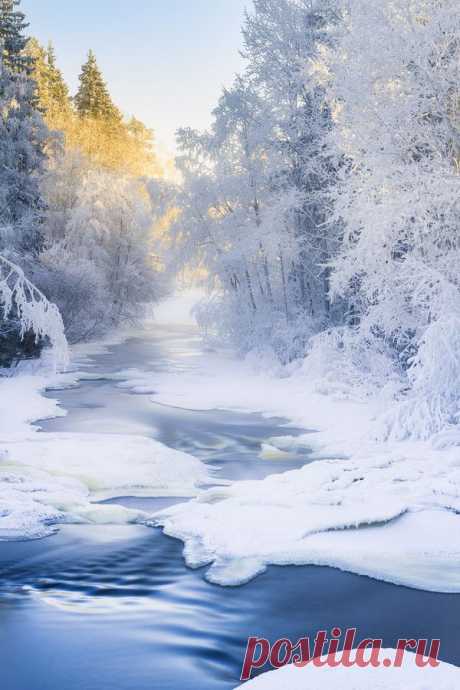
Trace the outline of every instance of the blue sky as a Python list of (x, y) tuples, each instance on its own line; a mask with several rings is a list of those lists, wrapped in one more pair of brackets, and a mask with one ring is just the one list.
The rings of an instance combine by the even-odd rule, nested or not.
[(230, 83), (235, 72), (241, 69), (242, 61), (238, 52), (241, 47), (241, 29), (244, 7), (250, 5), (250, 0), (130, 0), (28, 0), (22, 0), (22, 7), (30, 24), (28, 33), (46, 43), (50, 38), (55, 45), (59, 64), (74, 93), (80, 68), (89, 47), (94, 50), (115, 102), (127, 114), (134, 114), (155, 130), (158, 142), (170, 152), (174, 152), (174, 132), (179, 126), (206, 127), (209, 123), (211, 110), (216, 103), (223, 86)]

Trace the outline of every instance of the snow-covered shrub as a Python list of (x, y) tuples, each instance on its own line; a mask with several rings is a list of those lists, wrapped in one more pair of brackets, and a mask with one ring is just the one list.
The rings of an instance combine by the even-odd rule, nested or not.
[(363, 398), (375, 394), (383, 388), (396, 388), (400, 382), (399, 377), (395, 374), (391, 353), (382, 341), (371, 337), (364, 338), (359, 330), (346, 327), (336, 327), (318, 334), (311, 338), (309, 351), (302, 365), (302, 373), (315, 387), (318, 392), (342, 398)]
[(41, 341), (47, 342), (51, 345), (55, 366), (64, 366), (67, 360), (67, 346), (62, 319), (58, 308), (47, 299), (42, 292), (26, 278), (22, 270), (0, 254), (0, 327), (5, 325), (9, 336), (20, 340), (27, 339), (29, 348), (33, 350), (31, 340), (31, 334), (33, 334), (33, 341), (36, 345)]
[(431, 323), (425, 332), (416, 354), (412, 359), (408, 375), (410, 387), (404, 391), (397, 403), (380, 419), (383, 438), (402, 439), (414, 436), (420, 438), (428, 438), (451, 425), (458, 425), (460, 421), (460, 312)]

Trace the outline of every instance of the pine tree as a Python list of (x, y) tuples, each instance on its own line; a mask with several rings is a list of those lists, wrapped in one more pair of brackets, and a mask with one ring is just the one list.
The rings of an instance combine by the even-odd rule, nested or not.
[(38, 104), (46, 119), (48, 125), (53, 129), (60, 129), (62, 125), (62, 118), (70, 115), (71, 107), (68, 88), (60, 71), (57, 67), (54, 49), (50, 42), (46, 50), (34, 37), (28, 41), (25, 51), (32, 61), (32, 70), (31, 75), (36, 84)]
[[(31, 75), (33, 68), (33, 59), (24, 49), (28, 41), (23, 32), (27, 25), (23, 13), (16, 10), (19, 0), (0, 0), (0, 49), (2, 58), (0, 62), (0, 252), (31, 274), (38, 267), (38, 257), (43, 245), (43, 236), (42, 232), (45, 207), (40, 188), (46, 159), (45, 148), (49, 138), (49, 132), (44, 123), (38, 104), (37, 85)], [(12, 359), (38, 355), (44, 341), (37, 342), (33, 334), (21, 332), (21, 315), (13, 308), (7, 315), (0, 313), (0, 360), (7, 365)]]
[(35, 38), (30, 38), (24, 52), (28, 57), (32, 65), (31, 75), (36, 85), (36, 96), (42, 110), (46, 109), (49, 98), (49, 84), (48, 69), (46, 51)]
[(25, 14), (15, 8), (20, 5), (20, 0), (0, 0), (0, 41), (2, 45), (2, 62), (14, 73), (19, 74), (32, 70), (32, 61), (30, 57), (23, 52), (28, 40), (23, 33), (28, 26), (25, 21)]
[(53, 44), (49, 42), (46, 53), (47, 59), (49, 91), (50, 99), (55, 107), (61, 111), (64, 111), (68, 109), (70, 104), (69, 97), (69, 91), (64, 79), (62, 73), (57, 66), (55, 53)]
[(41, 228), (44, 206), (40, 191), (40, 180), (46, 156), (45, 149), (49, 134), (38, 108), (37, 87), (31, 76), (33, 58), (23, 52), (28, 40), (22, 32), (26, 26), (23, 13), (14, 10), (19, 0), (0, 0), (0, 38), (3, 42), (3, 57), (0, 76), (0, 251), (5, 251), (18, 260), (37, 255), (41, 246)]
[(121, 123), (122, 119), (121, 114), (112, 101), (109, 92), (96, 61), (94, 53), (91, 49), (88, 54), (88, 58), (86, 62), (82, 67), (82, 71), (79, 77), (80, 83), (78, 92), (75, 97), (75, 105), (80, 116), (85, 118), (87, 117), (104, 120), (115, 123)]
[(45, 147), (49, 133), (35, 104), (35, 85), (25, 74), (13, 80), (9, 72), (4, 69), (0, 79), (1, 96), (0, 101), (1, 114), (0, 125), (0, 251), (6, 249), (22, 256), (38, 253), (41, 245), (41, 237), (40, 228), (42, 220), (43, 206), (39, 183), (45, 160)]

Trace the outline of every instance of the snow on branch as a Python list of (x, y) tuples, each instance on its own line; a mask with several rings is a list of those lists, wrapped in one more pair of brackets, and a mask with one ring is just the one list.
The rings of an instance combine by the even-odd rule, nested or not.
[(56, 305), (49, 302), (43, 293), (26, 278), (22, 269), (0, 254), (0, 316), (5, 319), (14, 315), (18, 319), (21, 339), (29, 331), (33, 332), (37, 341), (41, 338), (47, 339), (51, 345), (55, 367), (65, 366), (68, 358), (68, 348), (61, 315)]

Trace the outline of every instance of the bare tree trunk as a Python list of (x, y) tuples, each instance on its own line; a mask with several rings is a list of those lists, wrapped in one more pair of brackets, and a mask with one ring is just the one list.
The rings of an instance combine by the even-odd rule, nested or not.
[[(307, 288), (305, 280), (305, 276), (302, 263), (300, 261), (296, 267), (296, 272), (298, 276), (299, 283), (300, 289), (300, 300), (302, 312), (306, 308), (307, 304)], [(310, 300), (311, 304), (311, 291), (309, 285)], [(300, 257), (302, 259), (302, 252)]]
[(262, 298), (264, 299), (265, 297), (265, 293), (260, 275), (259, 271), (256, 267), (256, 272), (257, 280), (259, 288), (260, 293)]
[(322, 245), (322, 261), (325, 266), (323, 272), (323, 280), (324, 302), (325, 313), (328, 319), (330, 315), (330, 289), (331, 267), (327, 263), (330, 259), (330, 253), (327, 243), (327, 241), (324, 237)]
[(267, 291), (269, 299), (272, 305), (274, 305), (273, 291), (272, 291), (268, 261), (263, 247), (261, 242), (261, 248), (263, 259), (263, 268)]
[(290, 319), (288, 305), (287, 292), (286, 279), (284, 261), (283, 254), (280, 246), (280, 267), (282, 282), (284, 303), (286, 319), (288, 322)]
[[(237, 293), (240, 283), (239, 279), (236, 273), (234, 273), (229, 276), (229, 282), (232, 288)], [(228, 276), (228, 271), (226, 271), (226, 272)]]
[(257, 308), (255, 300), (254, 295), (251, 278), (250, 275), (248, 268), (246, 268), (245, 273), (246, 281), (251, 304), (253, 311), (257, 311)]

